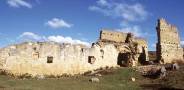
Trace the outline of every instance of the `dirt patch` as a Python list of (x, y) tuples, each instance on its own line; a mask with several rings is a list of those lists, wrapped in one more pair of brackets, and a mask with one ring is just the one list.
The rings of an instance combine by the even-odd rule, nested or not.
[(87, 76), (94, 76), (98, 74), (99, 76), (99, 74), (102, 75), (107, 75), (114, 74), (115, 70), (115, 68), (107, 68), (105, 69), (100, 69), (93, 71), (86, 72), (84, 75)]
[(178, 70), (173, 70), (167, 71), (166, 77), (162, 78), (163, 79), (159, 78), (149, 78), (149, 79), (145, 77), (141, 78), (143, 79), (139, 81), (141, 82), (139, 83), (143, 90), (184, 90), (184, 65), (180, 65), (180, 69)]
[(114, 71), (110, 69), (106, 69), (108, 70), (102, 70), (97, 73), (98, 74), (105, 75), (114, 74)]
[(184, 89), (176, 88), (165, 86), (161, 84), (157, 83), (158, 84), (154, 83), (151, 83), (153, 84), (147, 84), (141, 85), (142, 89), (145, 90), (184, 90)]
[(0, 89), (5, 89), (6, 87), (0, 85)]

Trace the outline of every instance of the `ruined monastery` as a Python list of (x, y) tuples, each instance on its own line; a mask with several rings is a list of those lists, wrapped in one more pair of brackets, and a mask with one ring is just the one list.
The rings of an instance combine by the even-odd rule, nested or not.
[[(146, 62), (149, 62), (148, 53), (148, 45), (146, 40), (141, 38), (136, 37), (131, 33), (125, 33), (113, 31), (113, 30), (104, 29), (101, 30), (99, 39), (89, 47), (82, 45), (74, 45), (65, 43), (61, 44), (54, 42), (27, 42), (19, 44), (13, 45), (8, 46), (0, 49), (0, 69), (12, 74), (17, 75), (22, 75), (27, 73), (33, 75), (33, 76), (38, 75), (55, 75), (55, 76), (59, 75), (68, 74), (72, 75), (77, 74), (82, 74), (86, 72), (101, 68), (108, 67), (128, 66), (132, 67), (142, 65)], [(158, 23), (156, 28), (158, 36), (157, 51), (157, 60), (161, 63), (171, 63), (177, 60), (183, 60), (183, 49), (181, 48), (179, 35), (176, 27), (167, 23), (164, 19), (158, 19)]]

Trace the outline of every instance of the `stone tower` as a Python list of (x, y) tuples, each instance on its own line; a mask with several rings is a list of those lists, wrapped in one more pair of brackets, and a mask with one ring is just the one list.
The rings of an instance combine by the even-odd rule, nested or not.
[(167, 23), (165, 19), (161, 18), (160, 20), (159, 18), (156, 29), (157, 31), (158, 41), (156, 46), (157, 52), (157, 60), (158, 60), (162, 63), (171, 63), (176, 60), (183, 60), (183, 52), (182, 48), (180, 44), (180, 39), (178, 31), (176, 27), (172, 25)]

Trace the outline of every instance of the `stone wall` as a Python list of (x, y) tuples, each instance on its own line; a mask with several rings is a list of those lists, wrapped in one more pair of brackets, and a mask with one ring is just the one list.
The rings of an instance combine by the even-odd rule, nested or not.
[[(100, 43), (100, 45), (105, 45), (103, 44), (111, 43), (115, 45), (119, 52), (119, 58), (120, 56), (119, 60), (120, 62), (119, 62), (120, 64), (118, 65), (121, 65), (121, 62), (125, 61), (125, 62), (129, 62), (127, 61), (128, 57), (130, 60), (131, 58), (134, 59), (135, 63), (136, 64), (130, 66), (137, 66), (138, 64), (138, 60), (141, 64), (142, 63), (149, 60), (148, 55), (148, 48), (147, 41), (145, 39), (134, 37), (134, 35), (130, 33), (126, 33), (114, 31), (106, 30), (102, 30), (100, 34), (100, 37), (98, 43)], [(130, 56), (126, 55), (129, 54)]]
[[(99, 41), (91, 46), (92, 47), (86, 47), (81, 45), (61, 44), (53, 42), (27, 42), (19, 44), (13, 45), (3, 48), (0, 49), (0, 69), (5, 70), (15, 75), (20, 75), (28, 73), (28, 74), (32, 74), (33, 76), (38, 75), (55, 75), (55, 76), (59, 75), (68, 74), (72, 75), (77, 74), (81, 74), (85, 72), (105, 67), (116, 67), (120, 65), (121, 67), (122, 62), (127, 61), (126, 63), (130, 63), (131, 61), (131, 66), (136, 66), (138, 65), (137, 61), (144, 61), (148, 60), (148, 51), (147, 42), (143, 39), (133, 37), (133, 34), (120, 32), (108, 31), (103, 30), (101, 32)], [(120, 62), (121, 64), (118, 63)]]
[(159, 18), (158, 23), (156, 28), (158, 37), (157, 48), (157, 59), (163, 63), (170, 63), (174, 61), (175, 60), (183, 60), (183, 51), (180, 44), (180, 39), (178, 31), (176, 27), (172, 25), (167, 23), (165, 20), (166, 19), (160, 19)]
[(27, 73), (34, 75), (53, 75), (72, 74), (70, 75), (77, 74), (81, 74), (85, 72), (108, 66), (109, 67), (116, 67), (117, 65), (117, 59), (118, 53), (114, 45), (108, 44), (110, 45), (105, 45), (104, 47), (100, 47), (100, 46), (95, 44), (90, 48), (80, 46), (82, 45), (61, 44), (56, 43), (52, 42), (27, 42), (29, 43), (24, 43), (16, 45), (12, 45), (7, 47), (0, 50), (0, 69), (6, 70), (7, 71), (15, 75), (19, 75)]
[(148, 52), (148, 45), (146, 40), (142, 38), (135, 38), (135, 42), (139, 43), (138, 44), (139, 51), (140, 50), (142, 50), (138, 52), (142, 53), (145, 53), (145, 61), (149, 61)]
[(142, 38), (136, 38), (134, 39), (135, 41), (136, 42), (140, 45), (144, 47), (148, 48), (148, 45), (146, 40)]
[(125, 41), (127, 37), (127, 33), (123, 33), (114, 31), (110, 31), (110, 30), (103, 29), (100, 33), (100, 40), (104, 42), (107, 41), (112, 42), (116, 42), (120, 43), (121, 42), (125, 42)]

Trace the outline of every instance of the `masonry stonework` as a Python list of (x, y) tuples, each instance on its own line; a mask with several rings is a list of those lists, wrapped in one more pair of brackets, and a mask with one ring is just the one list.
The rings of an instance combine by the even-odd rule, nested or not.
[[(138, 66), (138, 63), (143, 64), (149, 60), (148, 55), (148, 45), (146, 40), (141, 38), (136, 37), (131, 33), (127, 33), (119, 32), (112, 30), (103, 29), (100, 33), (100, 37), (96, 43), (93, 43), (91, 47), (87, 47), (82, 45), (74, 45), (66, 43), (61, 44), (54, 42), (27, 42), (19, 44), (11, 45), (0, 49), (0, 70), (4, 70), (11, 74), (16, 75), (30, 74), (34, 76), (39, 75), (52, 75), (56, 76), (66, 74), (74, 75), (75, 74), (82, 74), (89, 71), (95, 70), (101, 68), (109, 67), (128, 66)], [(176, 60), (183, 60), (183, 48), (181, 48), (179, 34), (176, 27), (172, 25), (167, 23), (164, 19), (158, 19), (157, 29), (158, 40), (157, 47), (157, 60), (163, 63), (171, 63)]]
[(137, 63), (144, 63), (144, 62), (149, 60), (148, 57), (148, 50), (147, 41), (144, 39), (139, 38), (135, 37), (134, 36), (133, 34), (129, 33), (118, 32), (114, 30), (111, 30), (103, 29), (100, 34), (100, 37), (98, 43), (103, 45), (106, 44), (110, 44), (108, 43), (114, 44), (116, 48), (117, 48), (119, 52), (118, 61), (118, 65), (123, 65), (121, 64), (125, 63), (125, 65), (136, 66), (139, 64)]
[(1, 70), (5, 70), (9, 73), (16, 75), (20, 75), (28, 73), (34, 76), (39, 75), (54, 75), (54, 76), (66, 74), (72, 75), (77, 74), (81, 74), (85, 72), (94, 70), (99, 68), (108, 67), (117, 67), (117, 60), (118, 52), (114, 46), (114, 45), (110, 44), (103, 46), (105, 47), (100, 47), (100, 46), (96, 44), (91, 47), (92, 48), (81, 46), (82, 45), (61, 44), (53, 42), (27, 42), (22, 44), (12, 45), (7, 47), (0, 50), (0, 68)]
[(163, 19), (159, 19), (157, 24), (156, 31), (157, 29), (158, 41), (156, 46), (157, 50), (157, 60), (158, 60), (162, 63), (171, 63), (175, 61), (176, 60), (183, 60), (183, 51), (180, 44), (180, 39), (178, 31), (176, 27), (177, 26), (172, 25), (167, 23), (165, 19), (161, 18)]
[(125, 41), (127, 37), (127, 33), (122, 33), (115, 31), (104, 29), (100, 32), (100, 40), (103, 42), (114, 42), (121, 43), (125, 42)]
[(134, 38), (132, 34), (118, 32), (108, 31), (102, 30), (100, 36), (99, 40), (97, 43), (93, 43), (91, 47), (86, 47), (82, 45), (62, 44), (57, 43), (53, 42), (27, 42), (19, 44), (11, 45), (7, 47), (3, 48), (0, 49), (0, 70), (5, 70), (9, 73), (16, 75), (30, 74), (34, 76), (39, 75), (54, 75), (54, 76), (66, 74), (74, 75), (75, 74), (80, 74), (100, 68), (109, 67), (116, 67), (120, 65), (121, 67), (122, 62), (128, 61), (124, 64), (129, 64), (129, 62), (131, 66), (137, 66), (138, 64), (138, 60), (139, 60), (143, 61), (148, 59), (147, 56), (147, 45), (146, 41), (142, 39)]

